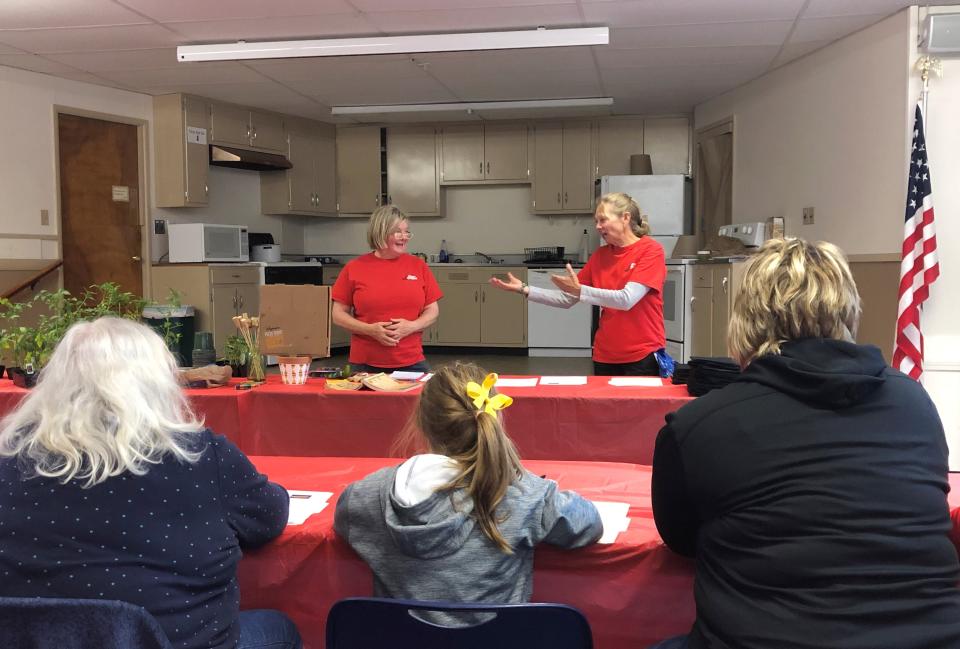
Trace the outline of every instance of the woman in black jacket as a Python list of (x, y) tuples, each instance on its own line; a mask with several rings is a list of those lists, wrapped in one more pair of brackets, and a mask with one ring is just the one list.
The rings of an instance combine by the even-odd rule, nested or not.
[(697, 619), (689, 635), (661, 642), (660, 649), (821, 649), (915, 649), (960, 647), (960, 570), (956, 552), (949, 538), (947, 445), (938, 413), (921, 385), (888, 366), (877, 348), (854, 344), (861, 302), (844, 255), (833, 245), (792, 239), (769, 241), (748, 264), (730, 323), (728, 346), (744, 372), (737, 382), (698, 399), (669, 416), (657, 439), (653, 470), (653, 508), (658, 529), (670, 549), (696, 558)]

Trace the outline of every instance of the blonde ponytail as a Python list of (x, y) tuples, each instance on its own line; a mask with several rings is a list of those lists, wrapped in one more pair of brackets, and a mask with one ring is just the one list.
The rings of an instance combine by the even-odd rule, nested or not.
[(598, 199), (595, 210), (596, 213), (604, 209), (604, 206), (609, 206), (614, 213), (618, 215), (626, 213), (630, 213), (630, 226), (633, 234), (639, 238), (650, 234), (650, 228), (648, 219), (643, 218), (639, 206), (631, 196), (625, 193), (619, 192), (612, 192), (604, 195)]

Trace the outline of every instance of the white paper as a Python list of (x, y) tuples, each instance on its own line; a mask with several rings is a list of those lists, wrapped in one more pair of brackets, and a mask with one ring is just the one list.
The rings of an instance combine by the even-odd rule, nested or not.
[(188, 126), (186, 129), (186, 139), (187, 143), (199, 144), (204, 146), (207, 145), (207, 129), (198, 127)]
[(419, 380), (423, 376), (424, 372), (412, 371), (393, 371), (390, 376), (392, 378), (396, 380)]
[(322, 492), (308, 491), (288, 490), (290, 501), (288, 520), (288, 525), (301, 525), (313, 514), (323, 511), (329, 503), (329, 499), (333, 496), (333, 492)]
[(528, 378), (497, 378), (496, 387), (535, 387), (538, 381), (538, 377), (532, 377)]
[(627, 516), (629, 508), (628, 503), (619, 502), (597, 501), (592, 501), (598, 510), (603, 524), (603, 534), (598, 542), (602, 544), (611, 544), (615, 542), (618, 535), (627, 530), (630, 520)]
[(615, 386), (653, 387), (659, 387), (663, 385), (663, 381), (660, 377), (650, 376), (618, 376), (609, 378), (609, 384)]
[(434, 373), (426, 373), (418, 380), (421, 382), (425, 382), (429, 380), (429, 379), (433, 377)]
[(561, 385), (566, 386), (583, 385), (587, 384), (587, 376), (541, 376), (539, 383), (541, 385)]

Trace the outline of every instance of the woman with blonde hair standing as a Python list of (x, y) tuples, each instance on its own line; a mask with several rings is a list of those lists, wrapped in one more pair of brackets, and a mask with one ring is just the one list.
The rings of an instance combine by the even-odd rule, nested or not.
[(288, 497), (284, 487), (269, 482), (231, 442), (209, 431), (192, 412), (176, 378), (176, 363), (159, 336), (143, 324), (108, 317), (73, 325), (59, 343), (35, 387), (0, 425), (0, 596), (122, 600), (143, 607), (156, 618), (173, 646), (194, 649), (298, 648), (301, 644), (295, 625), (279, 611), (239, 611), (239, 590), (236, 575), (242, 549), (263, 545), (283, 532), (287, 519)]
[(532, 288), (509, 273), (507, 282), (493, 277), (489, 282), (498, 288), (524, 294), (530, 301), (561, 308), (568, 308), (579, 302), (600, 306), (602, 310), (593, 346), (594, 373), (598, 375), (660, 375), (655, 353), (666, 346), (662, 292), (666, 274), (664, 249), (649, 236), (649, 226), (641, 217), (639, 206), (628, 194), (611, 192), (598, 200), (595, 212), (595, 226), (605, 244), (597, 249), (577, 274), (568, 263), (565, 275), (553, 275), (552, 280), (560, 291)]
[[(526, 602), (531, 598), (534, 548), (540, 541), (567, 548), (583, 547), (600, 539), (602, 524), (595, 506), (572, 491), (559, 491), (556, 482), (531, 474), (523, 468), (512, 442), (503, 429), (499, 411), (513, 401), (495, 390), (496, 377), (469, 363), (440, 368), (424, 387), (410, 429), (421, 435), (429, 453), (415, 455), (400, 465), (383, 469), (347, 487), (336, 504), (335, 529), (369, 565), (374, 575), (374, 593), (378, 596), (410, 599), (497, 603)], [(440, 615), (437, 622), (453, 621)]]
[(434, 323), (439, 315), (438, 301), (443, 295), (427, 263), (408, 252), (407, 245), (412, 235), (406, 215), (397, 206), (387, 205), (374, 210), (370, 218), (366, 240), (372, 251), (345, 264), (332, 290), (332, 323), (351, 331), (349, 362), (357, 371), (429, 370), (422, 348), (422, 331)]
[(698, 615), (689, 635), (662, 642), (657, 649), (746, 649), (842, 647), (846, 649), (929, 649), (960, 646), (960, 565), (949, 537), (947, 445), (938, 413), (921, 385), (887, 365), (878, 348), (854, 343), (861, 311), (858, 290), (843, 255), (834, 244), (778, 239), (769, 242), (748, 262), (729, 326), (728, 348), (744, 370), (736, 382), (706, 395), (670, 414), (657, 439), (653, 467), (652, 497), (655, 521), (663, 539), (671, 549), (696, 558), (695, 595)]

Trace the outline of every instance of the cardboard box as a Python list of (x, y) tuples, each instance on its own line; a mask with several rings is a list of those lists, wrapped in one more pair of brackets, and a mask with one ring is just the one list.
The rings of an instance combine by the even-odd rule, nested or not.
[(272, 355), (310, 355), (314, 357), (330, 357), (331, 311), (330, 286), (272, 284), (260, 286), (260, 315), (261, 319), (260, 340), (262, 353)]

